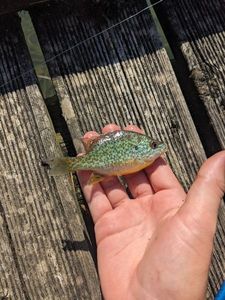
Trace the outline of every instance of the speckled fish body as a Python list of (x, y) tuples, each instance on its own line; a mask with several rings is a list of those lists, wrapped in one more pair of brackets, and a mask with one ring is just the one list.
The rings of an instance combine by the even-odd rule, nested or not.
[(51, 174), (58, 175), (79, 170), (91, 170), (94, 174), (91, 181), (93, 183), (101, 180), (106, 176), (118, 176), (125, 175), (136, 172), (148, 166), (166, 150), (165, 145), (161, 142), (154, 140), (146, 135), (130, 131), (116, 131), (102, 135), (91, 141), (88, 146), (87, 153), (82, 156), (74, 158), (62, 158), (60, 165), (59, 161), (52, 165)]

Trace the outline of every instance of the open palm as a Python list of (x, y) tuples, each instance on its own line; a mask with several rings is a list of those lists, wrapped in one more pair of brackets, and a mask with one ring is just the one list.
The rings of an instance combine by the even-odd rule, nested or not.
[[(125, 178), (132, 196), (130, 198), (125, 189), (118, 179), (114, 177), (92, 186), (86, 184), (91, 173), (82, 171), (78, 173), (79, 179), (91, 212), (95, 225), (95, 229), (98, 252), (98, 265), (101, 284), (104, 296), (106, 300), (158, 299), (162, 300), (177, 299), (204, 299), (205, 295), (207, 280), (216, 222), (216, 217), (219, 203), (225, 189), (225, 153), (221, 152), (209, 160), (201, 169), (197, 178), (187, 195), (168, 166), (161, 157), (151, 166), (140, 172), (126, 176)], [(115, 125), (108, 125), (103, 129), (103, 133), (120, 129)], [(98, 134), (94, 132), (88, 132), (84, 138), (91, 138)], [(141, 131), (133, 126), (127, 126), (128, 130)]]

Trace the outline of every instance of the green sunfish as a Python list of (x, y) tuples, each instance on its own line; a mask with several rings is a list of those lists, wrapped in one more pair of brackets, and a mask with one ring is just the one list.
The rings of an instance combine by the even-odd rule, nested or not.
[(130, 174), (141, 170), (153, 163), (160, 155), (166, 151), (166, 146), (161, 142), (155, 140), (145, 135), (131, 131), (126, 131), (122, 130), (120, 131), (116, 131), (101, 135), (88, 141), (86, 145), (86, 154), (78, 157), (66, 157), (58, 158), (48, 163), (50, 167), (50, 175), (62, 175), (68, 173), (72, 173), (78, 170), (89, 170), (93, 171), (87, 184), (94, 184), (101, 181), (108, 176), (120, 176)]

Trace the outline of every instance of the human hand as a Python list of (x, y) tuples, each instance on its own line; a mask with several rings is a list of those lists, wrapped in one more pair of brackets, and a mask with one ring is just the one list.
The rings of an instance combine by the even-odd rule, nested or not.
[[(206, 161), (201, 168), (196, 179), (187, 194), (184, 191), (170, 168), (162, 158), (157, 159), (151, 166), (137, 173), (125, 176), (130, 191), (134, 199), (130, 199), (125, 190), (116, 177), (111, 178), (93, 186), (87, 184), (91, 172), (83, 171), (78, 172), (79, 179), (94, 222), (97, 246), (97, 255), (100, 280), (103, 293), (106, 300), (158, 299), (163, 300), (177, 299), (188, 300), (205, 299), (208, 275), (219, 204), (225, 190), (225, 151), (221, 151)], [(120, 129), (117, 125), (109, 125), (103, 128), (103, 133)], [(95, 132), (90, 132), (85, 134), (85, 138), (91, 138), (99, 134)], [(129, 126), (125, 129), (141, 132), (136, 126)]]

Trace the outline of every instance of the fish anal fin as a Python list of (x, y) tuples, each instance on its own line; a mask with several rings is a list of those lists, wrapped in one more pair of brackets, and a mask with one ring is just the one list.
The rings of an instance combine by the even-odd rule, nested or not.
[(93, 185), (100, 182), (106, 178), (108, 176), (97, 173), (95, 173), (93, 172), (90, 177), (87, 183), (89, 185)]

